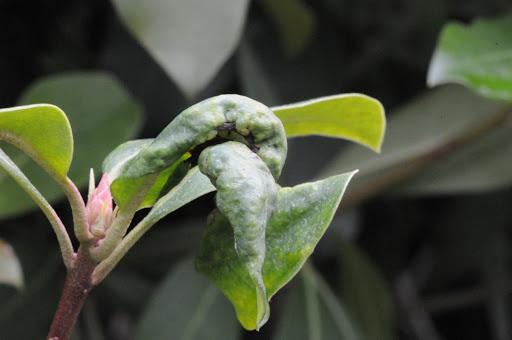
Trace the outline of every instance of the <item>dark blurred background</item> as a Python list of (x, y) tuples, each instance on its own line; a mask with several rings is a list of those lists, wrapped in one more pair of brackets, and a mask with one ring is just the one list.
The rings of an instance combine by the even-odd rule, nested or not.
[[(111, 2), (99, 0), (26, 1), (0, 0), (0, 107), (16, 106), (34, 82), (71, 72), (104, 72), (112, 76), (142, 114), (142, 120), (126, 130), (112, 146), (129, 139), (155, 136), (180, 111), (199, 100), (221, 93), (245, 94), (270, 106), (338, 93), (361, 92), (381, 100), (389, 117), (425, 91), (428, 67), (442, 26), (449, 20), (468, 22), (476, 18), (500, 16), (512, 11), (512, 4), (506, 0), (386, 0), (330, 0), (300, 1), (299, 14), (285, 2), (277, 6), (270, 1), (251, 1), (240, 38), (233, 52), (207, 85), (188, 95), (124, 25)], [(340, 305), (363, 339), (511, 339), (510, 286), (510, 236), (512, 191), (508, 185), (462, 192), (446, 190), (403, 194), (404, 176), (361, 198), (345, 201), (313, 256), (311, 262), (334, 294), (323, 298)], [(209, 211), (213, 208), (213, 196), (209, 194), (167, 217), (140, 241), (107, 280), (93, 292), (80, 319), (76, 339), (134, 339), (139, 325), (148, 309), (162, 308), (159, 314), (171, 316), (191, 308), (185, 301), (182, 306), (157, 305), (167, 289), (179, 289), (165, 284), (177, 263), (194, 253)], [(22, 263), (27, 286), (20, 292), (5, 286), (0, 287), (0, 339), (39, 339), (44, 337), (54, 311), (64, 276), (52, 230), (37, 210), (21, 209), (1, 215), (0, 237), (12, 245)], [(282, 183), (290, 185), (355, 168), (364, 169), (364, 163), (343, 163), (344, 151), (375, 157), (362, 148), (343, 141), (315, 137), (292, 140)], [(297, 278), (272, 300), (272, 317), (259, 333), (237, 330), (240, 339), (342, 339), (342, 335), (326, 326), (319, 338), (311, 331), (309, 321), (289, 314), (305, 305), (298, 292), (304, 283)], [(228, 339), (205, 317), (201, 324), (204, 333), (186, 339)], [(109, 95), (98, 96), (81, 91), (71, 83), (68, 88), (84, 107)], [(88, 149), (97, 172), (108, 150)], [(55, 196), (56, 208), (70, 222), (68, 207)], [(323, 313), (339, 313), (320, 304), (320, 319), (340, 319)], [(198, 12), (196, 20), (215, 20), (207, 13)], [(88, 167), (76, 170), (77, 176), (87, 176)], [(421, 123), (408, 125), (408, 129), (422, 131)], [(7, 205), (18, 196), (10, 196), (0, 200)], [(91, 138), (85, 129), (76, 140)], [(230, 330), (235, 315), (226, 313)], [(298, 328), (297, 334), (285, 330), (290, 324)], [(455, 103), (446, 104), (445, 114), (449, 115)], [(5, 178), (0, 177), (0, 197), (4, 186)], [(95, 112), (101, 122), (102, 112)], [(161, 339), (175, 339), (171, 334)], [(160, 327), (156, 320), (152, 327)]]

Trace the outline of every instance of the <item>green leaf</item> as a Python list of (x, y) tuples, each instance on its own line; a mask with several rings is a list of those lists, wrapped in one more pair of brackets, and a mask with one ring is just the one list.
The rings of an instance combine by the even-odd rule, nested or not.
[(199, 171), (198, 167), (193, 167), (184, 178), (165, 195), (158, 200), (145, 218), (152, 220), (155, 223), (172, 212), (192, 201), (208, 193), (216, 190), (208, 178)]
[(461, 83), (489, 98), (512, 101), (512, 34), (512, 15), (496, 19), (482, 19), (474, 21), (470, 26), (453, 22), (446, 25), (442, 30), (436, 50), (432, 58), (427, 81), (429, 87), (445, 83)]
[(392, 310), (392, 305), (390, 293), (384, 279), (378, 270), (360, 250), (347, 241), (342, 241), (340, 254), (341, 284), (341, 298), (348, 313), (357, 325), (366, 339), (393, 340), (395, 337), (393, 333)]
[(282, 122), (285, 128), (287, 137), (293, 137), (313, 135), (347, 139), (364, 145), (375, 151), (380, 151), (384, 136), (386, 123), (385, 119), (384, 108), (378, 100), (362, 94), (343, 94), (318, 98), (307, 101), (271, 108)]
[[(346, 186), (355, 172), (351, 172), (326, 179), (321, 181), (299, 185), (292, 188), (283, 188), (279, 191), (275, 210), (266, 228), (266, 251), (263, 269), (263, 278), (267, 293), (268, 300), (297, 273), (311, 253), (329, 225), (338, 206)], [(197, 254), (196, 265), (199, 271), (211, 279), (233, 304), (238, 318), (243, 327), (250, 330), (258, 328), (258, 303), (255, 284), (252, 280), (244, 262), (240, 260), (234, 245), (233, 231), (227, 220), (220, 215), (215, 215), (216, 219), (210, 222), (201, 243)]]
[[(455, 145), (452, 141), (481, 127), (504, 113), (505, 104), (488, 100), (461, 86), (455, 85), (447, 85), (430, 91), (416, 98), (390, 115), (392, 117), (388, 123), (386, 138), (381, 154), (377, 155), (357, 146), (351, 146), (339, 154), (322, 172), (319, 176), (327, 176), (356, 166), (361, 171), (353, 181), (346, 199), (359, 200), (382, 191), (395, 189), (397, 184), (401, 182), (400, 191), (420, 193), (467, 192), (492, 189), (512, 184), (512, 174), (508, 166), (512, 152), (512, 144), (510, 140), (510, 122), (500, 124), (477, 138), (473, 137), (464, 144)], [(414, 164), (421, 164), (416, 170)], [(443, 152), (447, 153), (441, 158)]]
[[(56, 75), (44, 78), (36, 82), (25, 91), (20, 100), (20, 104), (27, 104), (41, 102), (51, 102), (66, 111), (70, 122), (74, 129), (74, 161), (67, 175), (80, 187), (87, 185), (89, 168), (99, 168), (103, 159), (114, 148), (135, 134), (140, 124), (141, 108), (126, 91), (118, 81), (106, 74), (98, 72), (79, 72)], [(6, 217), (33, 209), (35, 206), (32, 201), (26, 199), (26, 195), (15, 182), (0, 172), (0, 218)], [(62, 197), (62, 193), (54, 184), (45, 173), (31, 163), (30, 159), (21, 153), (5, 149), (20, 168), (32, 182), (51, 203)]]
[(231, 308), (215, 287), (200, 275), (195, 272), (192, 261), (188, 259), (183, 261), (173, 270), (168, 275), (153, 296), (143, 313), (136, 329), (135, 340), (184, 339), (190, 340), (197, 339), (219, 339), (234, 340), (239, 338), (240, 329), (237, 324)]
[(236, 47), (242, 31), (248, 6), (248, 0), (169, 0), (165, 1), (155, 0), (147, 0), (142, 2), (137, 0), (112, 0), (124, 24), (187, 95), (193, 97), (210, 82), (220, 68), (232, 53)]
[(283, 0), (279, 1), (265, 0), (261, 2), (275, 24), (277, 28), (285, 49), (288, 55), (293, 56), (301, 53), (309, 44), (313, 37), (315, 29), (315, 19), (313, 11), (301, 0)]
[(184, 110), (167, 125), (153, 141), (143, 148), (132, 158), (125, 162), (119, 172), (119, 176), (112, 182), (111, 191), (118, 204), (121, 208), (139, 195), (140, 191), (150, 184), (154, 176), (177, 162), (192, 150), (215, 137), (249, 143), (246, 138), (251, 134), (253, 144), (257, 149), (256, 153), (266, 164), (276, 179), (281, 172), (286, 157), (287, 147), (287, 142), (284, 129), (280, 121), (268, 107), (247, 97), (232, 94), (230, 95), (221, 95), (206, 99)]
[(20, 263), (14, 251), (10, 245), (1, 239), (0, 240), (0, 284), (5, 284), (10, 285), (18, 289), (20, 289), (24, 287), (23, 271)]
[[(290, 293), (287, 298), (282, 319), (277, 330), (276, 339), (283, 340), (307, 340), (330, 339), (357, 340), (363, 339), (357, 327), (351, 320), (347, 310), (333, 293), (330, 288), (315, 271), (312, 266), (306, 265), (299, 276), (300, 280)], [(369, 339), (382, 339), (378, 336), (375, 338), (366, 338)]]
[[(274, 209), (278, 191), (278, 186), (266, 164), (245, 145), (237, 142), (227, 142), (222, 144), (209, 147), (202, 152), (198, 162), (200, 171), (209, 177), (212, 183), (217, 189), (215, 200), (218, 210), (213, 213), (218, 214), (222, 221), (227, 220), (233, 229), (234, 243), (239, 261), (244, 263), (256, 290), (256, 311), (257, 329), (268, 320), (269, 309), (265, 286), (263, 280), (262, 271), (266, 252), (265, 231)], [(216, 218), (210, 218), (209, 223), (216, 224)]]
[(58, 178), (64, 178), (68, 172), (73, 156), (73, 138), (71, 128), (68, 120), (64, 112), (56, 106), (45, 104), (38, 104), (9, 108), (0, 110), (0, 139), (13, 144), (30, 156), (52, 175)]
[[(189, 169), (188, 164), (182, 163), (190, 156), (186, 153), (182, 158), (165, 169), (161, 171), (138, 209), (152, 207), (159, 198), (180, 181)], [(138, 140), (129, 141), (120, 145), (109, 154), (105, 159), (102, 166), (103, 172), (108, 173), (111, 183), (120, 176), (122, 167), (131, 159), (135, 157), (139, 152), (152, 143), (154, 139), (142, 139)], [(130, 199), (130, 193), (123, 191), (127, 188), (120, 187), (116, 192), (115, 200), (118, 205), (124, 205)]]

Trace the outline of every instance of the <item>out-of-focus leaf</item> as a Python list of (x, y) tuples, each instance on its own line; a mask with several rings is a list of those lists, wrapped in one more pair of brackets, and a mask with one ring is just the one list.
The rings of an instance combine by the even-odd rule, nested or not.
[[(489, 190), (500, 186), (512, 184), (512, 172), (507, 171), (509, 160), (512, 155), (512, 143), (508, 141), (494, 145), (493, 151), (486, 145), (488, 140), (495, 139), (494, 132), (506, 137), (508, 132), (498, 132), (504, 129), (510, 129), (508, 122), (471, 141), (470, 145), (454, 145), (456, 138), (479, 129), (486, 122), (493, 121), (494, 117), (502, 117), (506, 105), (485, 99), (460, 86), (452, 85), (441, 87), (417, 98), (393, 114), (387, 126), (386, 138), (381, 155), (377, 155), (356, 146), (351, 146), (332, 161), (320, 175), (325, 176), (354, 167), (359, 168), (360, 172), (347, 193), (347, 199), (361, 199), (374, 192), (382, 191), (404, 178), (401, 173), (405, 172), (417, 162), (423, 162), (427, 164), (410, 175), (411, 179), (399, 189), (403, 191), (420, 193), (465, 192), (477, 190)], [(475, 150), (481, 150), (476, 158), (469, 157)], [(446, 163), (443, 173), (435, 169)], [(438, 153), (446, 152), (446, 157), (439, 157)], [(415, 184), (416, 178), (423, 183)]]
[[(509, 169), (512, 159), (512, 120), (509, 119), (481, 138), (433, 163), (429, 167), (397, 186), (395, 191), (398, 193), (411, 194), (461, 193), (480, 192), (492, 190), (499, 190), (512, 186), (512, 174)], [(512, 114), (512, 107), (508, 113)]]
[(187, 96), (194, 96), (212, 79), (236, 47), (243, 28), (249, 0), (170, 0), (166, 1), (156, 0), (139, 1), (135, 0), (112, 0), (122, 20), (131, 32), (175, 81)]
[(366, 339), (392, 340), (394, 337), (392, 327), (392, 309), (390, 293), (382, 276), (366, 256), (359, 250), (346, 241), (342, 241), (340, 257), (341, 279), (341, 298), (348, 313), (357, 325)]
[[(40, 102), (48, 102), (57, 105), (65, 111), (73, 128), (74, 138), (74, 161), (67, 175), (79, 186), (85, 186), (88, 181), (88, 168), (99, 168), (103, 159), (113, 148), (133, 135), (137, 130), (140, 124), (141, 108), (118, 82), (106, 74), (95, 72), (84, 72), (82, 73), (71, 73), (52, 76), (39, 80), (26, 90), (20, 100), (20, 104), (28, 104)], [(14, 181), (0, 173), (0, 216), (4, 217), (21, 213), (34, 208), (34, 204), (26, 198), (26, 194), (20, 189)], [(5, 149), (32, 182), (51, 203), (62, 197), (62, 193), (38, 167), (34, 167), (29, 158), (18, 152), (11, 152)]]
[(477, 20), (470, 25), (452, 22), (446, 25), (441, 33), (437, 47), (432, 59), (428, 75), (428, 85), (433, 86), (445, 83), (460, 83), (468, 86), (489, 98), (512, 101), (512, 34), (512, 15), (496, 19), (483, 19)]
[(167, 277), (155, 293), (142, 315), (136, 330), (135, 340), (139, 340), (153, 339), (151, 340), (168, 339), (237, 339), (240, 331), (228, 302), (223, 298), (216, 288), (194, 270), (193, 262), (189, 259), (179, 264)]
[(258, 25), (248, 21), (248, 27), (240, 48), (238, 63), (238, 69), (244, 94), (270, 106), (298, 101), (304, 98), (312, 98), (339, 91), (340, 83), (347, 69), (339, 65), (347, 61), (345, 51), (339, 41), (339, 36), (331, 26), (321, 34), (316, 35), (311, 44), (302, 54), (297, 56), (292, 61), (281, 49), (279, 37), (270, 25)]
[(0, 139), (16, 145), (53, 175), (62, 178), (66, 176), (73, 157), (73, 138), (71, 128), (68, 120), (64, 112), (59, 108), (53, 105), (43, 104), (38, 104), (9, 108), (0, 110)]
[[(181, 163), (190, 156), (186, 153), (181, 160), (173, 164), (160, 173), (147, 194), (139, 209), (150, 207), (152, 207), (159, 198), (165, 193), (165, 189), (173, 186), (181, 180), (189, 168), (190, 167), (186, 164)], [(113, 182), (120, 174), (120, 170), (127, 161), (133, 158), (136, 154), (153, 141), (153, 139), (143, 139), (139, 140), (129, 141), (120, 145), (110, 153), (104, 161), (102, 167), (104, 172), (109, 174), (110, 181)]]
[(309, 135), (317, 135), (347, 139), (364, 145), (375, 151), (379, 151), (384, 138), (386, 123), (384, 109), (379, 101), (371, 97), (360, 94), (344, 94), (318, 98), (298, 103), (285, 105), (271, 108), (284, 124), (287, 137), (293, 137)]
[[(359, 340), (363, 339), (358, 328), (351, 320), (344, 305), (341, 304), (330, 288), (315, 271), (311, 266), (306, 265), (301, 272), (299, 278), (301, 279), (297, 286), (294, 287), (287, 299), (282, 319), (277, 330), (276, 339), (283, 340), (315, 340), (319, 339), (332, 340), (338, 339), (349, 340)], [(367, 339), (381, 339), (380, 335), (379, 337)]]
[[(35, 273), (27, 272), (26, 288), (16, 294), (12, 294), (6, 299), (2, 299), (0, 306), (0, 339), (43, 339), (46, 335), (58, 300), (59, 290), (55, 288), (61, 286), (62, 282), (62, 277), (57, 276), (58, 269), (62, 264), (60, 258), (57, 254), (46, 249), (43, 256), (47, 259), (41, 263)], [(38, 251), (32, 254), (42, 254)], [(27, 251), (32, 253), (32, 249)]]
[[(346, 187), (355, 172), (351, 172), (326, 179), (321, 181), (299, 185), (291, 188), (282, 188), (279, 192), (275, 210), (266, 228), (266, 251), (263, 272), (263, 278), (269, 299), (282, 287), (294, 277), (311, 253), (329, 225), (336, 210)], [(244, 262), (239, 259), (235, 249), (232, 229), (226, 219), (221, 219), (209, 224), (198, 250), (196, 263), (198, 270), (210, 278), (234, 305), (237, 316), (243, 327), (247, 329), (254, 329), (258, 326), (256, 289)]]
[(246, 41), (242, 41), (238, 50), (237, 66), (240, 79), (245, 93), (249, 96), (259, 100), (269, 105), (280, 103), (280, 97), (276, 92), (271, 80), (267, 76), (263, 67), (261, 58), (258, 57), (250, 43)]
[(0, 240), (0, 284), (5, 284), (13, 286), (18, 289), (23, 288), (24, 284), (23, 273), (21, 265), (14, 251), (11, 246), (1, 239)]
[(283, 0), (279, 1), (265, 0), (261, 2), (274, 22), (277, 28), (284, 45), (285, 50), (289, 56), (294, 56), (302, 52), (308, 45), (312, 38), (315, 27), (315, 19), (314, 14), (310, 8), (301, 0)]

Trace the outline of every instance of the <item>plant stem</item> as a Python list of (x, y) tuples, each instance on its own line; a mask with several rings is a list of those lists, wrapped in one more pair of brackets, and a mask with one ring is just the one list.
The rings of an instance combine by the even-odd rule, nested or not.
[(76, 238), (81, 242), (85, 242), (90, 241), (93, 237), (89, 230), (85, 212), (86, 210), (84, 201), (78, 189), (74, 183), (67, 177), (63, 180), (59, 180), (58, 182), (62, 188), (70, 204), (72, 211), (73, 216), (74, 230)]
[(51, 225), (57, 238), (65, 265), (68, 269), (72, 267), (75, 256), (73, 247), (70, 238), (64, 225), (59, 217), (53, 208), (27, 177), (19, 169), (7, 154), (0, 148), (0, 167), (4, 169), (7, 173), (32, 199), (41, 210), (47, 218)]
[(68, 272), (60, 299), (47, 339), (50, 340), (68, 340), (71, 336), (79, 314), (87, 297), (94, 286), (92, 280), (92, 274), (96, 264), (91, 258), (85, 246), (80, 246), (74, 265)]

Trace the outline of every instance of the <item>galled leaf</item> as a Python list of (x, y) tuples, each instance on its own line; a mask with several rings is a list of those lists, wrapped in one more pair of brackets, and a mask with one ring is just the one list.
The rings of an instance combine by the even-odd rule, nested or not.
[[(161, 171), (138, 209), (152, 207), (158, 199), (181, 180), (189, 168), (188, 164), (182, 163), (190, 156), (186, 153), (182, 158), (165, 169)], [(104, 173), (108, 173), (111, 182), (118, 178), (121, 174), (121, 170), (125, 163), (136, 156), (139, 152), (147, 146), (152, 143), (153, 139), (141, 139), (129, 141), (120, 145), (109, 154), (104, 160), (102, 168)], [(119, 188), (117, 192), (117, 199), (122, 201), (116, 203), (125, 204), (124, 199), (129, 197), (129, 194), (123, 194), (121, 191), (125, 188)]]
[[(199, 168), (201, 172), (209, 177), (212, 183), (217, 188), (216, 203), (219, 211), (213, 214), (223, 214), (219, 218), (225, 217), (233, 229), (234, 245), (239, 261), (243, 263), (250, 276), (250, 281), (256, 289), (256, 313), (257, 329), (268, 320), (269, 312), (267, 295), (262, 275), (262, 270), (265, 257), (265, 231), (276, 202), (278, 187), (272, 175), (264, 162), (245, 145), (237, 142), (227, 142), (222, 144), (209, 147), (202, 152), (199, 158)], [(209, 220), (214, 223), (214, 218)]]
[(234, 140), (251, 144), (276, 178), (280, 175), (287, 154), (287, 142), (283, 126), (279, 120), (269, 108), (262, 104), (247, 97), (236, 95), (222, 95), (209, 98), (190, 107), (183, 111), (150, 143), (140, 150), (137, 154), (122, 165), (116, 180), (112, 182), (111, 189), (114, 197), (121, 208), (139, 194), (141, 190), (150, 184), (154, 176), (180, 160), (184, 155), (202, 144), (211, 140), (218, 136), (224, 139)]
[(380, 151), (384, 136), (386, 124), (384, 109), (379, 101), (371, 97), (360, 94), (342, 94), (318, 98), (302, 102), (271, 108), (283, 124), (288, 138), (301, 136), (314, 135), (347, 139), (364, 145), (375, 151)]
[(427, 82), (429, 86), (433, 86), (445, 83), (458, 83), (466, 85), (484, 96), (494, 99), (512, 101), (512, 34), (512, 16), (509, 15), (498, 19), (483, 19), (477, 20), (470, 25), (453, 22), (446, 25), (441, 33), (438, 44), (431, 61)]
[[(292, 188), (283, 188), (279, 190), (274, 212), (266, 228), (266, 250), (263, 268), (263, 278), (267, 293), (268, 300), (297, 273), (313, 250), (330, 223), (348, 183), (355, 172), (351, 172), (316, 182), (303, 184)], [(199, 248), (196, 261), (198, 270), (208, 276), (227, 297), (233, 304), (238, 318), (244, 328), (249, 329), (255, 329), (259, 326), (257, 290), (245, 265), (240, 259), (235, 249), (233, 231), (226, 218), (219, 214), (215, 214), (209, 223)]]
[(21, 265), (14, 251), (11, 246), (1, 239), (0, 240), (0, 284), (4, 284), (11, 285), (19, 289), (23, 288), (24, 284), (23, 274), (22, 270)]

